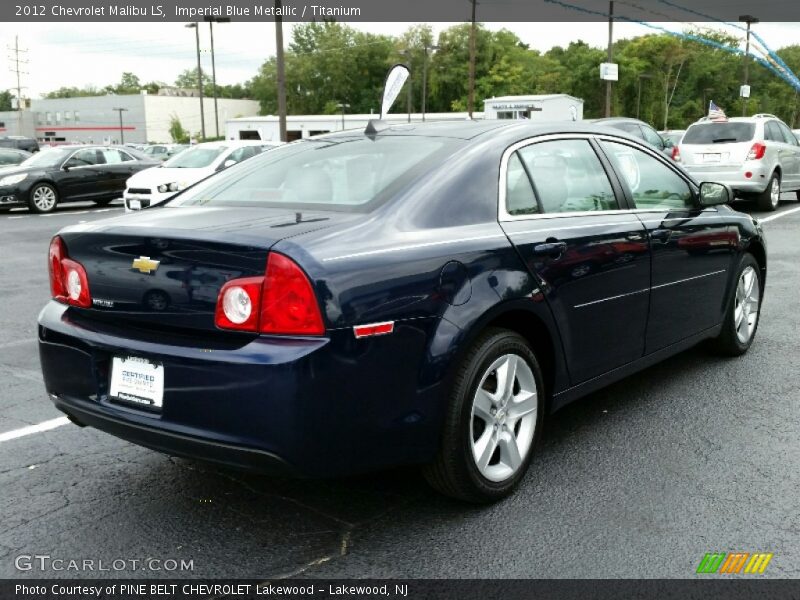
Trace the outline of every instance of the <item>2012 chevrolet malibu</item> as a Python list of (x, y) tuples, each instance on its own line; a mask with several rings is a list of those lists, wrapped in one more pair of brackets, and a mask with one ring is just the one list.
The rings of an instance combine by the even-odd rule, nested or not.
[(46, 388), (52, 401), (77, 424), (91, 426), (161, 452), (234, 466), (311, 477), (326, 477), (418, 463), (434, 488), (468, 501), (492, 501), (509, 493), (522, 478), (534, 454), (545, 415), (590, 392), (705, 340), (727, 355), (745, 354), (755, 337), (766, 274), (766, 242), (757, 221), (728, 207), (730, 188), (710, 182), (700, 184), (655, 149), (620, 132), (585, 123), (540, 124), (488, 121), (368, 127), (365, 132), (344, 132), (289, 144), (217, 174), (150, 211), (64, 228), (52, 241), (48, 255), (53, 299), (39, 317), (39, 349)]

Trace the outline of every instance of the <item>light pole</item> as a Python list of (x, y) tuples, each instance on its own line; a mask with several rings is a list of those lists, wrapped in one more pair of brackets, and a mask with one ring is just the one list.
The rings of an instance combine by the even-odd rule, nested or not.
[(427, 88), (428, 55), (428, 50), (434, 51), (439, 49), (439, 46), (435, 45), (428, 46), (427, 43), (424, 47), (423, 72), (422, 91), (421, 110), (423, 123), (426, 119), (426, 110)]
[(641, 93), (642, 91), (642, 79), (652, 79), (652, 74), (648, 73), (643, 73), (638, 75), (638, 90), (637, 97), (636, 114), (636, 118), (639, 119), (640, 117)]
[[(613, 62), (613, 26), (614, 2), (610, 0), (609, 5), (608, 34), (607, 59), (608, 64)], [(606, 82), (605, 109), (605, 118), (611, 117), (612, 93), (612, 81), (608, 78)]]
[(346, 129), (345, 128), (345, 109), (349, 109), (350, 105), (346, 103), (339, 103), (338, 102), (337, 107), (341, 109), (342, 125), (342, 130)]
[(469, 70), (467, 106), (469, 118), (472, 120), (474, 108), (475, 82), (476, 74), (476, 0), (471, 0), (471, 23), (469, 37)]
[[(407, 87), (407, 107), (408, 117), (407, 121), (410, 123), (411, 122), (412, 100), (412, 78), (409, 76), (406, 83)], [(408, 49), (403, 49), (399, 51), (400, 56), (405, 56), (407, 65), (410, 73), (411, 69), (411, 51)]]
[(199, 28), (198, 23), (196, 22), (185, 25), (186, 28), (195, 28), (196, 38), (197, 72), (200, 104), (201, 130), (201, 138), (204, 140), (206, 136), (205, 125), (203, 95), (203, 86), (200, 53)]
[[(751, 25), (759, 22), (759, 19), (751, 15), (741, 15), (739, 18), (739, 22), (745, 22), (747, 26), (746, 31), (746, 49), (744, 57), (744, 80), (743, 87), (748, 86), (749, 78), (749, 59), (750, 41)], [(749, 93), (747, 98), (742, 93), (743, 107), (742, 116), (747, 116), (747, 109)]]
[(276, 65), (277, 95), (279, 126), (279, 133), (280, 141), (284, 142), (288, 141), (287, 128), (287, 108), (285, 78), (285, 64), (282, 19), (282, 4), (281, 0), (274, 0), (275, 15), (276, 47)]
[(120, 144), (124, 144), (124, 139), (123, 120), (122, 113), (129, 110), (126, 108), (113, 108), (112, 110), (119, 112), (119, 122), (120, 140)]
[(215, 127), (216, 137), (219, 138), (218, 105), (218, 95), (216, 83), (214, 42), (213, 27), (213, 22), (222, 23), (229, 23), (231, 18), (225, 17), (215, 17), (206, 15), (203, 19), (209, 23), (210, 33), (211, 61), (212, 61), (212, 85), (214, 105), (215, 123)]

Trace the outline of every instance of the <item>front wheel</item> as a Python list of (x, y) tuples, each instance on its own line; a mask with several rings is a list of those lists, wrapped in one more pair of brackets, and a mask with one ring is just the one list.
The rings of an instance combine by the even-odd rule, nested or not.
[(756, 196), (757, 205), (760, 210), (767, 211), (773, 211), (777, 210), (779, 204), (781, 191), (781, 181), (779, 176), (777, 173), (773, 173), (765, 190)]
[(55, 210), (58, 200), (58, 194), (55, 187), (47, 183), (38, 183), (30, 190), (28, 206), (33, 212), (40, 213), (49, 213)]
[(736, 283), (729, 301), (721, 332), (712, 342), (714, 349), (721, 354), (729, 356), (739, 356), (747, 352), (754, 339), (758, 325), (762, 295), (761, 271), (757, 262), (751, 254), (744, 254), (738, 266)]
[(448, 401), (448, 410), (439, 452), (434, 462), (423, 469), (426, 479), (434, 488), (448, 496), (471, 502), (489, 502), (498, 500), (510, 494), (523, 477), (531, 461), (535, 444), (540, 434), (543, 417), (544, 389), (538, 360), (523, 337), (509, 330), (489, 329), (479, 337), (459, 366), (454, 379)]

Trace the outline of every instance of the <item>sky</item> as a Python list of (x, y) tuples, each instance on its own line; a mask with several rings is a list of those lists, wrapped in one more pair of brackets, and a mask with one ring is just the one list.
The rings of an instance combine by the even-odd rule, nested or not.
[[(22, 75), (23, 95), (33, 98), (63, 86), (102, 86), (118, 82), (122, 72), (134, 72), (143, 82), (160, 81), (172, 84), (179, 73), (196, 67), (195, 34), (182, 23), (5, 23), (0, 30), (0, 49), (6, 50), (6, 65), (0, 66), (0, 89), (16, 88), (16, 77), (10, 72), (16, 35), (19, 40), (19, 47), (28, 51), (20, 54), (28, 62), (21, 67), (26, 73)], [(214, 36), (217, 81), (221, 84), (232, 84), (252, 78), (264, 60), (275, 53), (274, 23), (234, 23), (215, 25)], [(607, 24), (601, 22), (573, 23), (548, 23), (516, 22), (485, 24), (491, 30), (506, 28), (517, 34), (530, 47), (543, 51), (557, 45), (566, 46), (572, 41), (581, 40), (596, 47), (606, 47)], [(761, 23), (754, 26), (772, 50), (800, 42), (800, 23)], [(651, 26), (633, 23), (615, 23), (615, 40), (658, 32), (658, 27), (680, 32), (691, 23), (658, 23)], [(369, 32), (397, 35), (415, 23), (352, 23), (352, 27)], [(202, 69), (210, 71), (210, 51), (208, 24), (201, 25)], [(433, 23), (436, 33), (455, 23)], [(288, 45), (292, 25), (286, 23), (284, 37)], [(736, 34), (735, 29), (713, 24), (716, 29)]]

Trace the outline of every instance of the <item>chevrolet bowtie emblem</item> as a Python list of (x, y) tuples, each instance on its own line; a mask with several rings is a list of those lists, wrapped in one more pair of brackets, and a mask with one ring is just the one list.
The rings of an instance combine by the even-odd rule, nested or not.
[(152, 260), (148, 257), (144, 256), (140, 256), (139, 258), (134, 259), (132, 265), (132, 269), (138, 270), (142, 273), (147, 274), (154, 273), (157, 269), (161, 262), (157, 260)]

